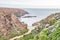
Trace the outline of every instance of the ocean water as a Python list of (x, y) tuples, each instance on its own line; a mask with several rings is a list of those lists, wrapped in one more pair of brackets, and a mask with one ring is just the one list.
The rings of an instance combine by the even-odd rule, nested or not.
[(34, 18), (35, 17), (31, 18), (24, 18), (20, 17), (20, 20), (25, 23), (29, 25), (27, 26), (32, 26), (33, 23), (41, 20), (45, 18), (51, 14), (60, 12), (60, 9), (39, 9), (27, 8), (22, 9), (26, 11), (30, 14), (23, 15), (26, 16), (38, 16)]

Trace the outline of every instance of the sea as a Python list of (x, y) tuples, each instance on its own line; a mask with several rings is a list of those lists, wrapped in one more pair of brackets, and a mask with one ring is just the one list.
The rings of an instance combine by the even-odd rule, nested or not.
[(23, 16), (18, 19), (20, 20), (20, 21), (25, 23), (30, 27), (32, 27), (32, 24), (41, 20), (52, 14), (56, 13), (60, 13), (60, 9), (43, 9), (31, 8), (26, 8), (22, 9), (26, 11), (30, 14), (23, 15), (25, 16), (35, 16), (37, 17), (27, 18), (23, 18)]

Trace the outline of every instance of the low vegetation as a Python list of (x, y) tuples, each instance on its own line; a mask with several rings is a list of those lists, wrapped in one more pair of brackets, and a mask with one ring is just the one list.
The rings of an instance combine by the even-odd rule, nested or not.
[(49, 25), (50, 24), (47, 28), (45, 23), (45, 25), (43, 24), (41, 24), (45, 26), (44, 27), (42, 26), (44, 28), (41, 28), (41, 25), (38, 25), (40, 26), (31, 31), (31, 33), (27, 35), (25, 35), (22, 37), (18, 39), (14, 39), (17, 40), (60, 40), (60, 17), (57, 16), (55, 19), (49, 21)]

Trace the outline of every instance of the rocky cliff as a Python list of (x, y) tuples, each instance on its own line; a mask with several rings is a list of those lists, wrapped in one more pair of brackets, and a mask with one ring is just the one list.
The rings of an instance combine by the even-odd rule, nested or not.
[(19, 34), (19, 35), (25, 33), (27, 30), (27, 24), (23, 24), (22, 22), (19, 22), (21, 21), (17, 18), (26, 14), (29, 14), (27, 12), (21, 9), (13, 8), (0, 8), (0, 37), (2, 37), (6, 36), (4, 37), (9, 36), (7, 37), (15, 36)]

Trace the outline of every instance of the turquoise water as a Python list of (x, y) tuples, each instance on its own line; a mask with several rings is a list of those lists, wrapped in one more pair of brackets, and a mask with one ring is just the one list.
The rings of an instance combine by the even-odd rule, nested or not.
[(34, 18), (35, 17), (31, 18), (22, 18), (22, 17), (19, 19), (30, 26), (32, 26), (32, 23), (39, 21), (45, 18), (51, 14), (55, 13), (60, 12), (60, 9), (36, 9), (28, 8), (30, 9), (25, 8), (24, 10), (28, 12), (29, 14), (24, 15), (27, 16), (38, 16)]

